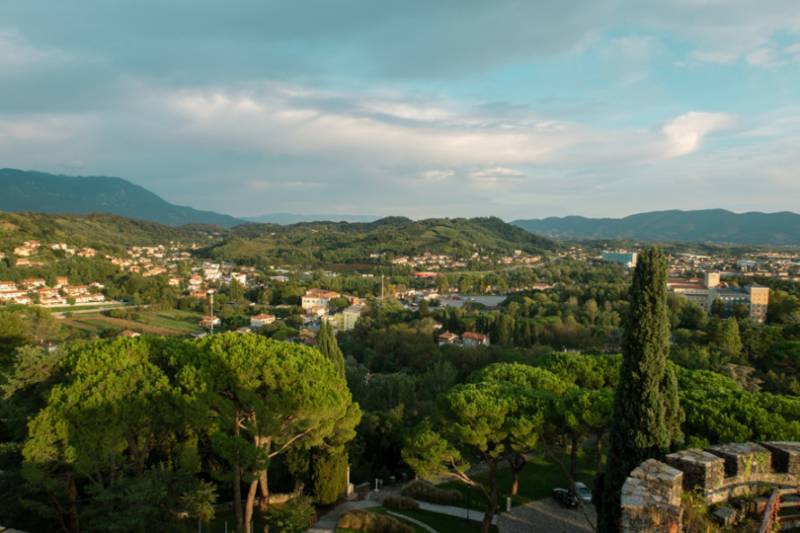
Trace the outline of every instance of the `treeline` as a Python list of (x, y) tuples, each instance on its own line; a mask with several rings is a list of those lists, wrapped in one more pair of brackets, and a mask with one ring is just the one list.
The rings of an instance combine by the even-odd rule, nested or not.
[[(269, 495), (276, 487), (292, 489), (293, 481), (275, 482), (271, 478), (304, 480), (309, 474), (298, 459), (316, 450), (338, 449), (352, 439), (361, 415), (336, 364), (313, 348), (274, 341), (255, 335), (223, 334), (196, 341), (146, 338), (74, 343), (54, 352), (22, 344), (4, 364), (0, 455), (0, 522), (30, 531), (188, 531), (212, 520), (223, 502), (231, 502), (237, 531), (249, 531), (255, 516), (285, 520), (286, 512), (269, 513)], [(304, 527), (308, 527), (313, 509), (305, 503)]]

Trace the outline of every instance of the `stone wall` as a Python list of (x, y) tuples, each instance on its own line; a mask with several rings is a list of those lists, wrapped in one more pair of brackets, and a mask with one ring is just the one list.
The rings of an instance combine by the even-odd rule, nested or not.
[(689, 449), (667, 455), (663, 462), (653, 459), (648, 460), (632, 471), (623, 486), (621, 498), (622, 512), (622, 530), (627, 533), (681, 532), (681, 500), (685, 490), (698, 491), (709, 504), (724, 502), (731, 497), (749, 494), (758, 488), (767, 485), (778, 488), (789, 488), (800, 487), (800, 442), (766, 442), (760, 444), (749, 442), (711, 446), (705, 449)]

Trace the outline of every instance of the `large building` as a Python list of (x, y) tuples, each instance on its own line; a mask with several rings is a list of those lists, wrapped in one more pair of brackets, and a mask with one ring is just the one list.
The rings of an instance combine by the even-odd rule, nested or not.
[(338, 292), (320, 289), (308, 289), (301, 300), (301, 305), (304, 310), (309, 311), (317, 308), (328, 309), (330, 301), (341, 296)]
[(769, 300), (769, 288), (756, 285), (745, 287), (727, 287), (722, 285), (719, 272), (707, 272), (702, 281), (698, 279), (669, 279), (667, 288), (672, 292), (680, 295), (697, 304), (709, 312), (716, 301), (721, 306), (724, 314), (732, 314), (738, 306), (743, 305), (748, 308), (750, 318), (762, 324), (766, 319)]

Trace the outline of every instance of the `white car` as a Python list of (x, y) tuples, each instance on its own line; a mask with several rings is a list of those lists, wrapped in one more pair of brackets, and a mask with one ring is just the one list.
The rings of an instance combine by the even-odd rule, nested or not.
[(579, 481), (574, 484), (576, 494), (584, 503), (588, 504), (592, 502), (592, 494), (590, 489), (582, 482)]

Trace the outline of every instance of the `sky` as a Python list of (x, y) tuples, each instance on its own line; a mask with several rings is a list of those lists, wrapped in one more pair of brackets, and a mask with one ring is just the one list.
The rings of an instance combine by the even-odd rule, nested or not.
[(245, 217), (275, 212), (432, 216), (498, 216), (506, 220), (568, 215), (621, 216), (648, 210), (722, 208), (738, 211), (798, 211), (800, 186), (800, 10), (796, 0), (523, 0), (283, 1), (119, 0), (1, 0), (0, 5), (0, 166), (74, 175), (116, 175), (150, 189), (171, 202)]

